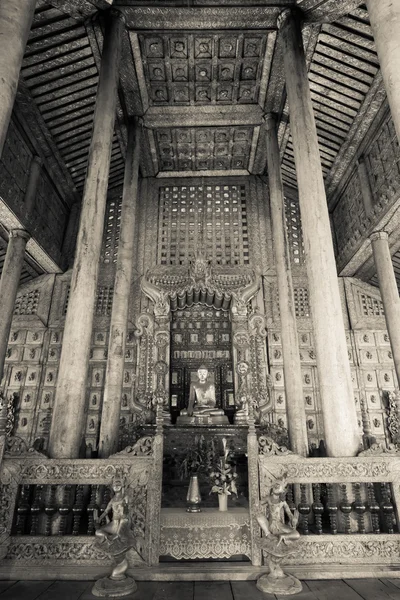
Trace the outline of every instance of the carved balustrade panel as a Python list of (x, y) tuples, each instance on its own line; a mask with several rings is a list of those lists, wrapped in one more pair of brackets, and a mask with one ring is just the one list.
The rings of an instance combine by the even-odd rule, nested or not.
[(122, 479), (128, 500), (134, 535), (145, 538), (144, 557), (151, 564), (158, 562), (159, 534), (159, 515), (161, 499), (162, 453), (162, 435), (158, 434), (140, 439), (133, 445), (106, 460), (63, 460), (49, 459), (34, 450), (29, 450), (23, 440), (12, 438), (8, 443), (0, 474), (1, 497), (0, 508), (0, 526), (4, 528), (0, 543), (0, 552), (5, 561), (12, 559), (20, 561), (52, 561), (56, 564), (71, 561), (98, 564), (105, 560), (103, 553), (97, 550), (94, 542), (95, 524), (98, 515), (107, 506), (112, 494), (110, 486), (115, 479)]
[[(312, 555), (322, 559), (319, 553), (324, 544), (321, 539), (329, 538), (334, 547), (327, 555), (340, 560), (342, 552), (350, 551), (340, 534), (351, 534), (351, 540), (355, 537), (355, 558), (360, 560), (368, 554), (372, 562), (378, 558), (375, 551), (365, 553), (373, 538), (381, 545), (382, 536), (393, 536), (394, 542), (388, 546), (398, 545), (399, 533), (399, 519), (398, 506), (400, 489), (398, 483), (400, 464), (400, 456), (395, 448), (385, 449), (381, 446), (377, 445), (356, 458), (321, 458), (305, 459), (293, 454), (286, 448), (280, 446), (267, 437), (263, 436), (259, 438), (259, 477), (261, 498), (265, 497), (276, 480), (284, 477), (288, 483), (287, 488), (286, 500), (290, 508), (299, 512), (299, 529), (303, 536), (300, 541), (305, 545), (304, 556), (301, 552), (300, 564), (307, 563)], [(315, 550), (311, 550), (310, 539), (315, 539), (315, 535), (319, 535)], [(361, 535), (365, 536), (361, 542), (357, 536)], [(389, 550), (387, 559), (392, 555)]]

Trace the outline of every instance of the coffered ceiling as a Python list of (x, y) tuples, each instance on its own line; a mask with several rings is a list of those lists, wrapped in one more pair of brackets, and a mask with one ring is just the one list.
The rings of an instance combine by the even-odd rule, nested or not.
[(140, 56), (135, 57), (142, 62), (144, 79), (142, 93), (147, 93), (149, 106), (206, 105), (227, 105), (264, 103), (266, 83), (262, 76), (269, 71), (270, 57), (266, 59), (265, 54), (267, 35), (257, 35), (252, 32), (214, 34), (213, 32), (203, 32), (198, 35), (190, 33), (182, 34), (139, 35)]
[[(284, 7), (293, 5), (293, 0), (267, 0), (250, 7), (245, 5), (232, 6), (232, 2), (187, 5), (179, 2), (151, 3), (145, 6), (135, 0), (114, 0), (113, 6), (124, 13), (127, 25), (123, 41), (119, 98), (110, 172), (110, 189), (119, 187), (123, 180), (127, 119), (135, 114), (143, 117), (144, 140), (141, 167), (143, 176), (262, 174), (265, 169), (265, 149), (262, 117), (264, 112), (272, 111), (278, 113), (283, 175), (286, 185), (296, 186), (295, 167), (276, 18)], [(20, 109), (36, 131), (46, 138), (66, 187), (80, 195), (84, 184), (103, 40), (102, 23), (96, 11), (112, 4), (111, 0), (75, 0), (69, 4), (62, 0), (39, 0), (23, 64), (18, 99)], [(351, 8), (353, 12), (335, 21), (304, 27), (304, 38), (323, 169), (328, 191), (333, 196), (346, 167), (357, 149), (357, 138), (370, 124), (378, 107), (371, 100), (384, 101), (376, 53), (365, 7), (352, 1), (339, 0), (335, 5), (336, 12)], [(309, 21), (320, 17), (322, 9), (331, 10), (331, 3), (320, 0), (298, 0)]]

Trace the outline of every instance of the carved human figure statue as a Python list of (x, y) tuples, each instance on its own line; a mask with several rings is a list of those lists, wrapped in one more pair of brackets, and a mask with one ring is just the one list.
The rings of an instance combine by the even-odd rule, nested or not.
[(256, 517), (264, 535), (259, 542), (265, 556), (269, 569), (269, 573), (260, 577), (256, 585), (263, 593), (282, 595), (291, 595), (300, 592), (302, 588), (301, 582), (292, 575), (285, 573), (282, 568), (282, 563), (286, 558), (299, 552), (300, 535), (296, 528), (299, 516), (298, 511), (292, 513), (286, 501), (286, 481), (284, 477), (275, 482), (270, 489), (268, 496), (261, 503), (261, 507), (266, 507)]
[(207, 379), (209, 374), (207, 367), (205, 365), (201, 365), (197, 371), (198, 382), (191, 382), (190, 389), (188, 406), (187, 410), (181, 411), (181, 415), (196, 416), (196, 415), (213, 416), (224, 416), (224, 411), (216, 407), (215, 385)]
[[(95, 532), (96, 540), (100, 547), (111, 554), (117, 559), (123, 557), (122, 561), (118, 562), (111, 575), (110, 578), (116, 580), (124, 578), (124, 574), (128, 567), (128, 563), (125, 554), (130, 548), (135, 548), (140, 556), (141, 550), (141, 539), (134, 537), (131, 527), (131, 521), (129, 510), (128, 498), (125, 493), (122, 481), (115, 478), (112, 487), (114, 494), (104, 511), (98, 518), (96, 523), (98, 527)], [(101, 527), (100, 524), (103, 519), (107, 519), (107, 523)], [(108, 517), (112, 512), (112, 518)]]
[[(95, 534), (101, 544), (107, 539), (110, 541), (125, 537), (126, 530), (129, 526), (130, 522), (128, 511), (128, 499), (124, 492), (122, 481), (118, 480), (114, 480), (112, 488), (114, 493), (114, 495), (103, 512), (98, 518), (98, 524), (107, 517), (108, 523), (102, 527), (100, 527), (96, 530)], [(108, 515), (112, 512), (112, 519), (108, 519)]]
[[(134, 536), (131, 525), (128, 497), (125, 493), (123, 482), (119, 479), (114, 479), (112, 487), (114, 494), (104, 511), (95, 521), (97, 527), (95, 534), (97, 544), (102, 551), (111, 555), (117, 563), (114, 567), (110, 576), (101, 578), (96, 581), (92, 590), (93, 595), (100, 597), (120, 597), (129, 595), (137, 591), (137, 585), (133, 578), (125, 575), (129, 565), (127, 554), (133, 547), (141, 558), (142, 539)], [(101, 522), (106, 519), (106, 524), (101, 526)]]
[[(275, 482), (271, 488), (269, 494), (265, 499), (261, 501), (261, 506), (266, 506), (266, 512), (261, 513), (257, 516), (257, 520), (266, 537), (270, 536), (274, 536), (278, 545), (282, 542), (287, 544), (299, 539), (300, 535), (296, 528), (299, 516), (297, 510), (293, 515), (285, 499), (286, 491), (286, 483), (285, 479), (280, 479)], [(285, 522), (285, 514), (288, 519), (288, 523)]]

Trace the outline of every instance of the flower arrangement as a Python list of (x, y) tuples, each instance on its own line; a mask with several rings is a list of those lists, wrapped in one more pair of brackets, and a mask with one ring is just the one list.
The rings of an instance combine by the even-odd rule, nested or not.
[(183, 480), (195, 474), (203, 474), (209, 471), (215, 459), (216, 453), (216, 445), (214, 439), (206, 440), (204, 435), (194, 437), (192, 445), (187, 449), (184, 460), (178, 461), (178, 468), (180, 479)]
[(230, 495), (233, 494), (238, 495), (236, 483), (237, 475), (234, 465), (230, 459), (230, 453), (226, 438), (222, 438), (223, 453), (219, 456), (218, 460), (211, 468), (209, 475), (212, 486), (210, 493), (214, 493)]

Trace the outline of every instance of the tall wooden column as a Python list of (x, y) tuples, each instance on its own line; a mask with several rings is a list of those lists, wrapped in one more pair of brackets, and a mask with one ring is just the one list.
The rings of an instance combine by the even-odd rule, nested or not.
[(0, 7), (0, 157), (1, 157), (7, 133), (16, 94), (21, 66), (24, 53), (33, 18), (36, 0), (0, 0)]
[(62, 248), (62, 254), (67, 268), (72, 268), (73, 266), (78, 231), (81, 206), (80, 202), (74, 202), (71, 207), (67, 225), (64, 236)]
[(138, 196), (138, 185), (140, 150), (140, 129), (136, 122), (132, 122), (129, 129), (128, 146), (125, 164), (124, 184), (121, 208), (121, 225), (117, 261), (110, 329), (110, 333), (100, 432), (99, 455), (104, 458), (117, 451), (118, 436), (125, 358), (125, 352), (130, 293), (134, 255), (135, 230)]
[(365, 212), (367, 216), (370, 216), (373, 211), (374, 201), (370, 183), (367, 169), (364, 157), (360, 157), (357, 163), (357, 167), (361, 190), (363, 203)]
[(372, 246), (375, 265), (377, 272), (379, 284), (385, 315), (386, 324), (390, 340), (397, 379), (397, 383), (400, 388), (400, 300), (391, 257), (387, 232), (381, 231), (372, 233), (370, 237)]
[(83, 197), (82, 206), (75, 258), (59, 368), (49, 445), (50, 456), (57, 458), (78, 458), (85, 423), (86, 387), (98, 275), (98, 271), (102, 240), (113, 134), (115, 121), (121, 42), (124, 25), (121, 14), (111, 10), (108, 14), (106, 26), (94, 117), (94, 122), (88, 162), (88, 169)]
[(353, 456), (358, 453), (360, 442), (355, 404), (353, 393), (334, 252), (317, 138), (300, 25), (297, 15), (286, 9), (280, 16), (278, 24), (283, 45), (285, 78), (290, 112), (290, 125), (293, 142), (297, 177), (311, 309), (315, 342), (317, 363), (326, 445), (329, 456)]
[(306, 416), (302, 385), (302, 378), (294, 300), (294, 293), (287, 235), (287, 229), (285, 215), (284, 194), (281, 174), (280, 157), (275, 118), (270, 114), (265, 116), (267, 137), (267, 160), (270, 200), (273, 244), (277, 271), (279, 306), (280, 311), (284, 376), (289, 436), (292, 450), (300, 455), (307, 456), (308, 452), (308, 444), (306, 426)]
[[(9, 238), (6, 255), (0, 281), (0, 380), (2, 379), (6, 354), (14, 309), (22, 269), (25, 255), (25, 251), (26, 245), (30, 237), (29, 233), (24, 228), (14, 229), (9, 232)], [(35, 156), (31, 162), (27, 186), (25, 191), (24, 208), (27, 223), (29, 223), (33, 211), (36, 195), (41, 173), (41, 162), (39, 158)]]
[(400, 141), (400, 2), (397, 0), (365, 0), (368, 10), (373, 33), (385, 87), (394, 123), (399, 141)]

